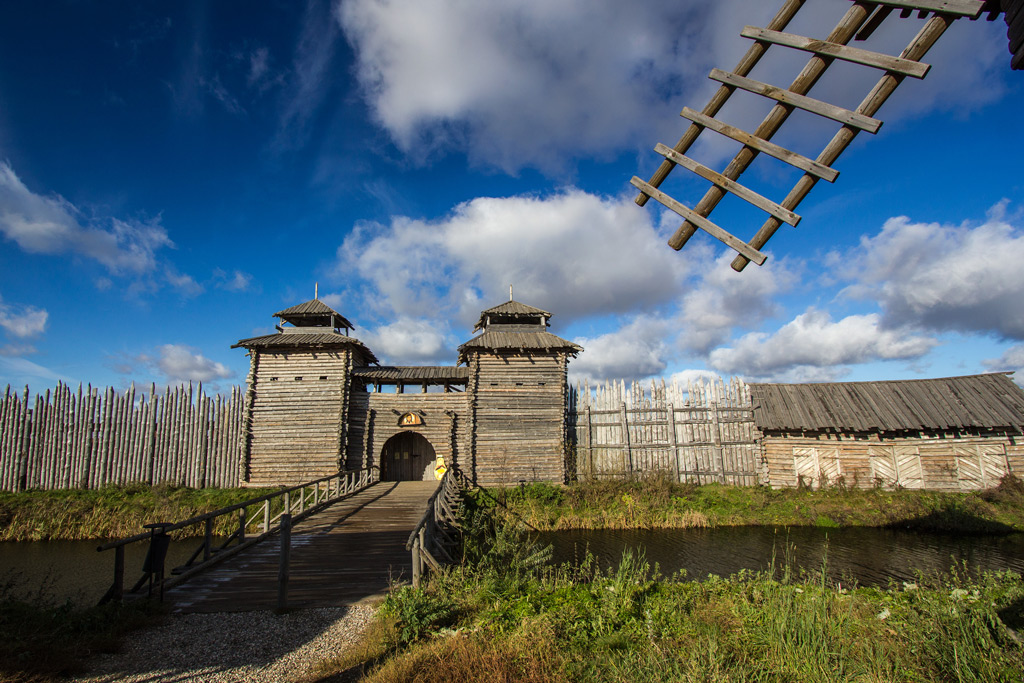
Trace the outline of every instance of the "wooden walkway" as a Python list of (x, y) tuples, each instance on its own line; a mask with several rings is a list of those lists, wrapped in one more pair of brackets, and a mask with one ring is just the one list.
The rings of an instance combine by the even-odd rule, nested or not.
[[(384, 596), (393, 581), (409, 582), (411, 576), (411, 557), (405, 546), (408, 536), (425, 511), (427, 500), (437, 487), (437, 482), (380, 482), (296, 524), (292, 531), (288, 599), (288, 609), (343, 606)], [(275, 609), (277, 605), (280, 538), (275, 536), (167, 592), (165, 599), (178, 612), (231, 612)]]

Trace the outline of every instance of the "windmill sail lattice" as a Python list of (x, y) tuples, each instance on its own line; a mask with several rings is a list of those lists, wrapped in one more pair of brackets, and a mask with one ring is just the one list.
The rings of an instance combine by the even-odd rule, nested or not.
[[(783, 223), (796, 226), (801, 218), (794, 211), (820, 178), (834, 183), (839, 173), (831, 166), (861, 130), (875, 134), (883, 122), (873, 116), (906, 77), (924, 78), (930, 67), (920, 61), (954, 21), (964, 16), (974, 20), (987, 11), (991, 21), (1001, 13), (999, 0), (886, 0), (882, 2), (854, 2), (832, 31), (822, 40), (784, 32), (806, 0), (787, 0), (765, 28), (746, 26), (740, 34), (754, 41), (733, 71), (713, 70), (708, 77), (722, 83), (701, 112), (685, 107), (680, 115), (691, 123), (675, 147), (658, 144), (655, 150), (665, 158), (648, 182), (634, 176), (630, 183), (640, 191), (635, 203), (643, 207), (651, 197), (685, 219), (668, 242), (677, 251), (701, 228), (738, 252), (731, 266), (740, 272), (751, 260), (761, 266), (767, 258), (761, 250)], [(883, 74), (854, 111), (809, 96), (807, 94), (836, 59), (881, 70)], [(839, 129), (815, 160), (770, 142), (772, 138), (796, 108), (840, 123)], [(784, 199), (777, 202), (760, 195), (737, 181), (760, 153), (771, 156), (805, 172)], [(849, 41), (867, 39), (896, 9), (904, 19), (916, 12), (925, 23), (906, 47), (897, 57), (849, 46)], [(749, 78), (750, 72), (772, 45), (810, 53), (807, 63), (787, 89)], [(757, 233), (746, 242), (707, 218), (722, 199), (731, 193), (769, 214)], [(752, 134), (714, 118), (737, 89), (774, 101), (770, 112)], [(720, 174), (685, 155), (705, 129), (740, 142), (743, 146)], [(658, 188), (678, 165), (712, 183), (704, 196), (692, 209)]]

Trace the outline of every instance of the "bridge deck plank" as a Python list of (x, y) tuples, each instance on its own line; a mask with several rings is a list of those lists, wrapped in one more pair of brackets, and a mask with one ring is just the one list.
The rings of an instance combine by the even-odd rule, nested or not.
[[(292, 531), (288, 593), (288, 609), (343, 606), (383, 596), (392, 581), (408, 581), (411, 576), (411, 557), (405, 546), (406, 540), (425, 510), (426, 501), (436, 488), (436, 482), (381, 482), (296, 524)], [(175, 611), (186, 612), (246, 611), (272, 609), (277, 606), (277, 586), (280, 546), (279, 537), (273, 537), (180, 586), (168, 591), (166, 597)]]

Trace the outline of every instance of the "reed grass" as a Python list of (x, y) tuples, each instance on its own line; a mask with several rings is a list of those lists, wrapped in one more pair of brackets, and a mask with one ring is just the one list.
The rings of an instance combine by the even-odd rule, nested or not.
[(664, 476), (655, 475), (641, 478), (585, 481), (563, 486), (540, 483), (486, 492), (479, 497), (510, 521), (521, 521), (538, 530), (714, 527), (750, 525), (843, 527), (847, 526), (894, 527), (953, 532), (994, 533), (1024, 531), (1024, 482), (1010, 474), (995, 488), (983, 491), (957, 493), (916, 490), (857, 489), (841, 487), (818, 489), (775, 489), (759, 486), (743, 486), (679, 484)]
[[(143, 525), (159, 521), (179, 521), (268, 493), (274, 489), (196, 489), (166, 486), (126, 485), (89, 490), (30, 491), (17, 493), (0, 493), (0, 541), (80, 540), (101, 539), (129, 536), (143, 531)], [(217, 519), (214, 534), (227, 534), (235, 530), (238, 520), (230, 515)], [(178, 532), (184, 535), (204, 533), (202, 524)]]

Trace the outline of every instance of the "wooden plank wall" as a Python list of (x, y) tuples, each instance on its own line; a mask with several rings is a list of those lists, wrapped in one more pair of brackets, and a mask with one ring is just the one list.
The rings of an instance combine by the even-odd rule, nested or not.
[(469, 387), (474, 420), (473, 447), (475, 459), (471, 467), (476, 482), (485, 485), (513, 485), (521, 481), (563, 482), (566, 478), (566, 403), (567, 399), (566, 358), (564, 351), (547, 355), (480, 352), (473, 357)]
[(883, 439), (877, 435), (829, 434), (797, 435), (775, 434), (764, 435), (763, 442), (768, 483), (774, 487), (793, 487), (801, 485), (815, 487), (841, 485), (863, 488), (875, 487), (962, 491), (995, 487), (1004, 475), (1011, 473), (1019, 477), (1024, 475), (1024, 448), (1019, 435), (1000, 433), (978, 434), (927, 433), (920, 435)]
[(570, 403), (570, 424), (575, 433), (575, 470), (578, 477), (591, 478), (626, 476), (651, 472), (662, 472), (682, 482), (705, 483), (716, 482), (744, 485), (758, 484), (761, 458), (755, 435), (749, 391), (743, 382), (735, 378), (727, 382), (692, 382), (684, 387), (677, 383), (654, 382), (646, 389), (638, 383), (613, 382), (593, 388), (588, 385), (577, 385)]
[(160, 395), (152, 385), (148, 393), (136, 391), (134, 385), (122, 393), (110, 388), (78, 387), (77, 391), (62, 383), (54, 389), (33, 397), (27, 389), (19, 394), (8, 386), (0, 403), (0, 490), (96, 488), (111, 484), (143, 483), (150, 484), (168, 483), (199, 488), (237, 486), (243, 399), (240, 388), (233, 387), (229, 396), (205, 396), (202, 385), (169, 387)]
[(343, 451), (343, 434), (341, 426), (346, 415), (347, 386), (350, 381), (351, 353), (347, 349), (338, 351), (283, 353), (260, 351), (252, 391), (251, 416), (247, 485), (266, 486), (297, 484), (339, 472)]

